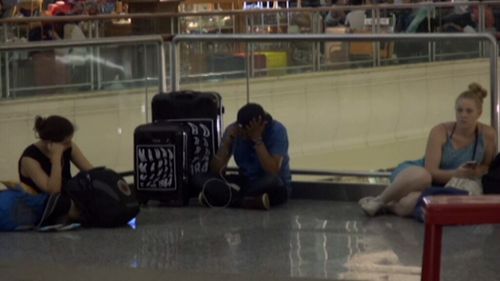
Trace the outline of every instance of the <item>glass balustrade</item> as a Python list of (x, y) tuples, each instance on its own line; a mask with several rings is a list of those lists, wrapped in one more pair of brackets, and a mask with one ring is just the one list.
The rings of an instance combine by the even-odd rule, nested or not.
[(95, 166), (107, 166), (119, 171), (133, 170), (133, 134), (135, 127), (149, 121), (151, 99), (160, 89), (161, 50), (162, 38), (155, 36), (146, 38), (138, 37), (123, 38), (114, 44), (115, 39), (97, 40), (88, 43), (82, 42), (73, 46), (65, 46), (64, 48), (34, 47), (25, 50), (26, 44), (18, 45), (21, 49), (3, 45), (0, 57), (8, 62), (2, 67), (2, 71), (8, 70), (8, 83), (1, 84), (5, 94), (0, 101), (0, 132), (3, 157), (0, 161), (0, 170), (4, 179), (17, 179), (17, 160), (24, 148), (36, 140), (33, 130), (35, 116), (63, 115), (75, 123), (77, 129), (74, 139)]
[[(470, 82), (477, 81), (487, 89), (491, 83), (489, 62), (490, 46), (486, 41), (467, 39), (457, 44), (456, 40), (395, 40), (379, 41), (306, 41), (224, 42), (214, 41), (184, 42), (180, 44), (178, 76), (181, 89), (189, 89), (221, 92), (226, 110), (224, 119), (226, 125), (234, 120), (238, 108), (248, 101), (260, 102), (279, 120), (289, 127), (290, 149), (294, 168), (325, 170), (377, 170), (393, 167), (400, 161), (422, 156), (428, 131), (435, 123), (453, 119), (453, 100)], [(5, 138), (3, 146), (10, 148), (1, 169), (13, 173), (12, 159), (16, 160), (21, 149), (32, 140), (32, 120), (36, 114), (46, 115), (56, 113), (68, 115), (80, 128), (77, 135), (92, 161), (124, 171), (132, 169), (132, 139), (134, 126), (150, 121), (150, 98), (158, 92), (160, 63), (155, 44), (139, 44), (130, 46), (114, 45), (85, 47), (59, 48), (51, 50), (10, 51), (1, 53), (0, 84), (2, 91), (0, 106), (4, 108), (2, 135), (9, 135), (8, 131), (21, 126), (22, 135)], [(319, 12), (307, 11), (287, 14), (288, 34), (306, 34), (324, 28)], [(378, 17), (368, 17), (367, 24), (386, 25), (386, 15), (415, 8), (392, 10), (388, 8), (374, 13)], [(487, 101), (482, 121), (490, 124), (491, 104)], [(168, 43), (166, 45), (167, 78), (172, 68)], [(327, 33), (345, 34), (345, 30), (331, 30)], [(98, 29), (88, 33), (98, 37), (102, 35)], [(442, 16), (445, 12), (438, 9), (434, 14)], [(102, 146), (110, 153), (102, 155)], [(255, 28), (249, 28), (254, 34), (258, 34)], [(166, 79), (166, 83), (171, 87), (172, 81)]]
[[(230, 50), (243, 50), (238, 56), (221, 56), (214, 59), (209, 76), (193, 78), (190, 72), (182, 67), (191, 56), (192, 47), (207, 44), (218, 44), (193, 37), (191, 41), (179, 43), (180, 57), (180, 89), (189, 89), (220, 92), (223, 97), (226, 111), (224, 118), (226, 126), (235, 120), (237, 110), (248, 101), (261, 103), (277, 119), (287, 125), (290, 141), (290, 150), (295, 169), (329, 170), (386, 170), (394, 167), (403, 160), (417, 159), (423, 156), (429, 131), (437, 123), (454, 120), (454, 102), (456, 97), (467, 88), (471, 82), (477, 82), (488, 89), (492, 83), (490, 62), (489, 53), (468, 57), (457, 57), (439, 61), (424, 61), (419, 63), (395, 64), (375, 68), (323, 69), (319, 71), (295, 73), (279, 68), (269, 75), (261, 76), (254, 74), (258, 69), (256, 51), (260, 42), (226, 41), (217, 42)], [(490, 95), (485, 103), (481, 122), (492, 124)], [(420, 42), (420, 46), (427, 50), (428, 41), (421, 40), (387, 40), (378, 44), (394, 44)], [(441, 38), (430, 42), (447, 46), (455, 46), (458, 40)], [(460, 44), (478, 44), (489, 45), (487, 41), (470, 38), (460, 40)], [(340, 44), (353, 44), (348, 40)], [(309, 40), (303, 43), (315, 44)], [(291, 41), (298, 44), (302, 41)], [(325, 44), (332, 42), (319, 42)]]

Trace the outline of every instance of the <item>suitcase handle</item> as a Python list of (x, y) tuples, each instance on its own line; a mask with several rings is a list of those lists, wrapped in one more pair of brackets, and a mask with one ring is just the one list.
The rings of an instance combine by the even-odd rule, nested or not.
[(186, 90), (186, 91), (175, 92), (171, 94), (175, 95), (175, 98), (181, 100), (191, 100), (195, 97), (196, 93), (195, 91)]
[(206, 102), (213, 102), (214, 100), (213, 96), (208, 96), (200, 95), (200, 92), (188, 90), (183, 90), (185, 91), (181, 91), (172, 93), (174, 95), (174, 99), (178, 102), (183, 103), (190, 102), (194, 102), (199, 105), (202, 105)]

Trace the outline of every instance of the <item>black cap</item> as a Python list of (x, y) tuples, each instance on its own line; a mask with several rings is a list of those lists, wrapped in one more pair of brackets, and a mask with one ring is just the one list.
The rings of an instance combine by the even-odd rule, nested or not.
[(263, 108), (259, 104), (253, 103), (249, 103), (244, 106), (240, 108), (237, 114), (237, 122), (240, 126), (245, 127), (249, 124), (251, 120), (260, 118), (258, 117), (265, 118), (266, 114), (266, 113)]

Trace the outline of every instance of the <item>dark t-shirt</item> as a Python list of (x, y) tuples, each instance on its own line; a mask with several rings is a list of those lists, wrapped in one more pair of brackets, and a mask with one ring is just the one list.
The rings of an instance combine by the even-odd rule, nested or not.
[[(43, 171), (49, 176), (50, 176), (52, 165), (50, 160), (36, 145), (32, 144), (25, 149), (20, 158), (18, 162), (18, 170), (20, 181), (36, 190), (38, 192), (44, 192), (31, 178), (23, 176), (21, 173), (21, 159), (24, 157), (28, 157), (33, 159), (39, 163)], [(71, 155), (71, 148), (67, 148), (63, 153), (62, 162), (62, 185), (63, 187), (71, 177), (70, 167)]]

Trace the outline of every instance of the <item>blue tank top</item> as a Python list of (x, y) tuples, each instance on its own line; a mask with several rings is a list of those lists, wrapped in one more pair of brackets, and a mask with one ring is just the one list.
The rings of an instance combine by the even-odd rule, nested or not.
[[(441, 160), (439, 168), (445, 170), (452, 170), (456, 169), (461, 165), (468, 161), (474, 160), (478, 163), (483, 163), (485, 152), (485, 143), (483, 134), (479, 133), (478, 129), (476, 129), (476, 134), (475, 141), (467, 147), (460, 149), (455, 149), (452, 143), (452, 139), (455, 128), (455, 124), (443, 147)], [(425, 157), (417, 160), (406, 161), (398, 165), (393, 171), (390, 176), (391, 183), (400, 172), (412, 166), (416, 166), (425, 167)]]
[(455, 169), (464, 163), (468, 161), (474, 160), (478, 163), (482, 163), (484, 158), (485, 152), (485, 145), (484, 138), (483, 134), (480, 134), (478, 129), (476, 129), (476, 136), (475, 141), (468, 146), (461, 149), (457, 149), (453, 148), (452, 139), (455, 128), (455, 124), (453, 129), (445, 144), (443, 148), (442, 157), (440, 165), (440, 168), (446, 170)]

